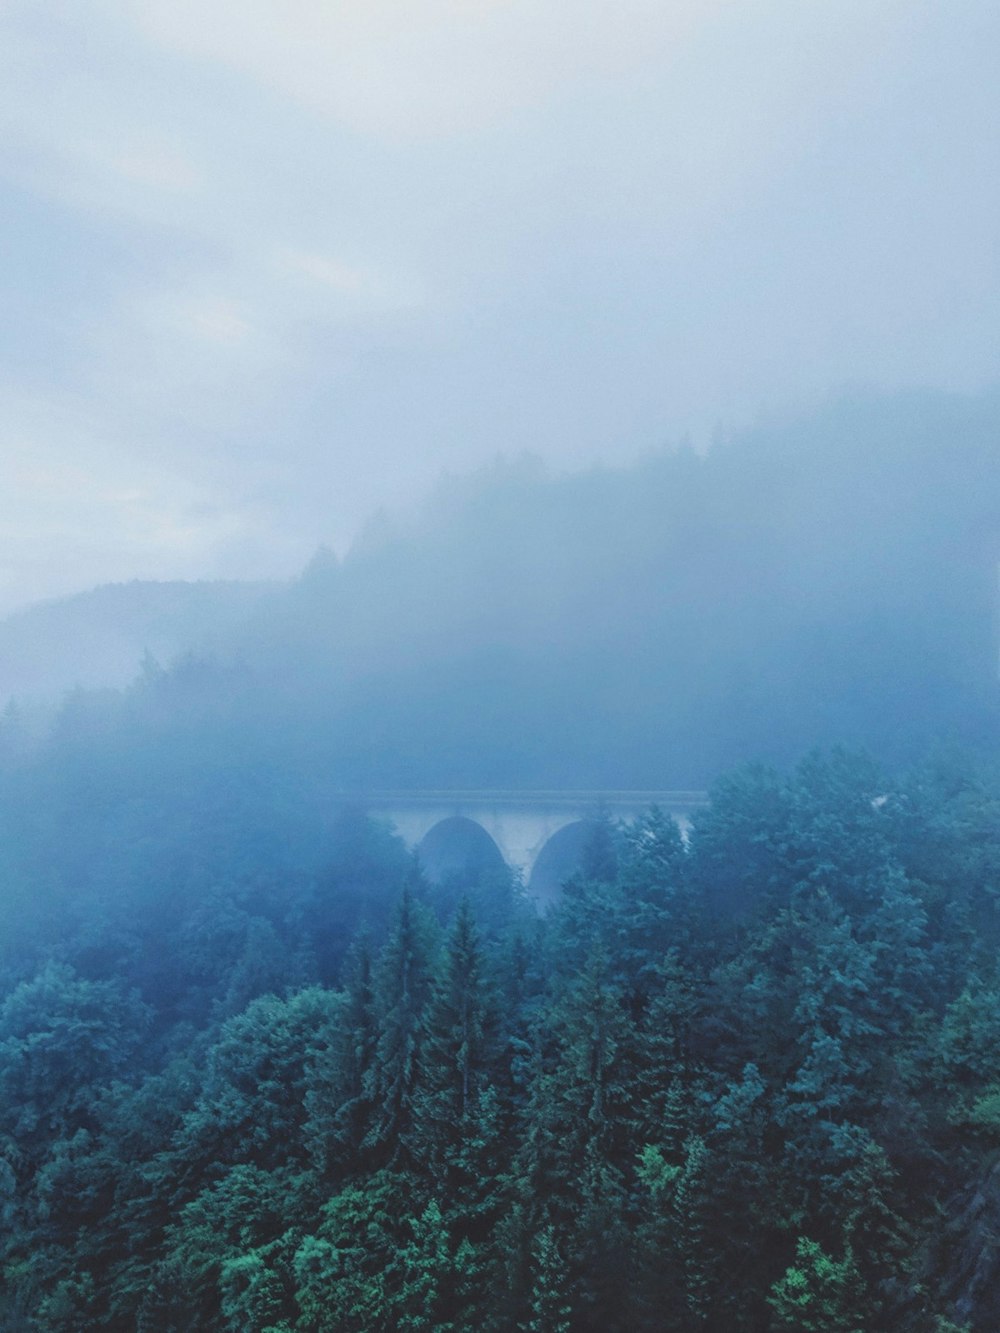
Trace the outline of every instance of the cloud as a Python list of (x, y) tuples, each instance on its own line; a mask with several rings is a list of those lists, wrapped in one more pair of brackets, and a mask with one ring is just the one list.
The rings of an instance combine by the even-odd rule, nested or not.
[[(51, 579), (106, 577), (117, 549), (117, 577), (152, 568), (158, 505), (168, 534), (188, 533), (204, 574), (232, 568), (239, 549), (249, 571), (331, 539), (342, 545), (380, 503), (409, 501), (445, 467), (458, 471), (504, 450), (537, 449), (558, 465), (637, 453), (687, 430), (704, 439), (719, 418), (731, 423), (848, 380), (972, 387), (995, 375), (997, 86), (989, 56), (1000, 37), (1000, 10), (977, 0), (802, 5), (801, 0), (362, 0), (97, 0), (90, 6), (11, 0), (0, 8), (0, 188), (6, 261), (1, 276), (0, 376), (11, 402), (49, 404), (33, 434), (47, 469), (85, 465), (107, 490), (77, 485), (81, 532), (113, 511), (100, 557), (65, 560), (74, 492), (23, 472), (16, 499), (51, 534)], [(23, 436), (20, 410), (0, 411), (0, 465)], [(30, 541), (0, 493), (0, 522)], [(166, 571), (187, 539), (158, 546)]]
[(315, 296), (317, 292), (323, 297), (322, 306), (328, 318), (335, 319), (339, 316), (363, 317), (367, 314), (388, 314), (415, 310), (429, 300), (426, 286), (413, 277), (397, 272), (354, 264), (330, 255), (279, 246), (275, 255), (273, 269), (276, 280), (280, 282), (289, 277), (303, 281)]
[(134, 20), (155, 40), (191, 57), (223, 63), (359, 132), (407, 140), (480, 131), (507, 117), (534, 109), (585, 78), (621, 78), (656, 55), (667, 56), (693, 29), (710, 22), (727, 7), (724, 0), (628, 0), (576, 0), (573, 5), (539, 4), (534, 0), (362, 0), (333, 5), (321, 0), (219, 0), (208, 6), (193, 0), (137, 0), (129, 7)]
[(200, 174), (189, 158), (169, 145), (160, 145), (140, 140), (131, 144), (121, 143), (114, 145), (99, 143), (83, 144), (81, 148), (83, 156), (89, 151), (95, 163), (131, 183), (165, 193), (192, 193), (201, 183)]
[(254, 332), (253, 325), (247, 317), (245, 309), (239, 302), (223, 297), (209, 296), (171, 303), (168, 313), (180, 333), (192, 332), (199, 340), (204, 340), (224, 348), (234, 348), (246, 344)]
[[(246, 542), (249, 517), (160, 460), (137, 456), (126, 441), (108, 440), (103, 423), (90, 417), (84, 402), (17, 395), (7, 389), (0, 410), (0, 492), (4, 496), (0, 514), (0, 608), (5, 610), (41, 597), (74, 591), (90, 582), (136, 577), (197, 577), (229, 547)], [(123, 569), (122, 552), (127, 552), (129, 562)]]

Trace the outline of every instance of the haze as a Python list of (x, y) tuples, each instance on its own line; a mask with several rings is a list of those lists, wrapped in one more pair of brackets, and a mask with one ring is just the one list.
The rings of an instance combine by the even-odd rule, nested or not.
[(0, 6), (3, 240), (0, 429), (0, 611), (108, 580), (288, 576), (324, 541), (343, 551), (372, 510), (410, 504), (440, 475), (528, 449), (558, 468), (629, 460), (688, 433), (698, 445), (765, 412), (805, 407), (847, 384), (977, 391), (996, 383), (999, 10), (991, 3), (646, 3), (290, 3), (97, 0), (85, 7), (17, 0)]

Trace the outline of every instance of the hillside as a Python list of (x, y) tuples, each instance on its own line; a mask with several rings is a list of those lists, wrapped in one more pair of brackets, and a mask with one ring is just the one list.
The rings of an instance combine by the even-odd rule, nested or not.
[[(732, 764), (754, 759), (786, 764), (812, 747), (842, 743), (867, 749), (891, 766), (910, 763), (937, 740), (990, 747), (999, 735), (997, 568), (1000, 561), (1000, 402), (926, 395), (845, 400), (796, 420), (769, 423), (702, 453), (668, 449), (630, 466), (552, 475), (528, 458), (445, 483), (420, 507), (370, 526), (342, 561), (323, 551), (293, 584), (122, 585), (28, 611), (0, 626), (3, 688), (51, 692), (70, 685), (123, 685), (133, 678), (146, 649), (165, 667), (118, 699), (87, 703), (86, 762), (133, 747), (140, 756), (174, 744), (222, 762), (236, 743), (240, 753), (337, 787), (701, 788)], [(75, 728), (67, 721), (58, 732), (64, 745)]]
[(54, 701), (73, 688), (123, 687), (135, 679), (146, 653), (166, 665), (184, 651), (210, 648), (232, 632), (270, 590), (269, 584), (237, 582), (134, 582), (106, 585), (79, 594), (36, 604), (0, 620), (0, 704), (14, 697), (26, 702)]
[(786, 764), (811, 746), (843, 742), (868, 748), (892, 764), (909, 762), (935, 736), (973, 743), (997, 733), (997, 569), (1000, 558), (1000, 404), (994, 399), (906, 396), (844, 400), (808, 416), (766, 425), (700, 453), (669, 449), (631, 466), (552, 475), (528, 459), (444, 484), (420, 511), (373, 527), (340, 564), (322, 559), (241, 627), (232, 651), (256, 673), (255, 719), (270, 715), (285, 737), (301, 736), (348, 785), (700, 787), (729, 765), (754, 757)]

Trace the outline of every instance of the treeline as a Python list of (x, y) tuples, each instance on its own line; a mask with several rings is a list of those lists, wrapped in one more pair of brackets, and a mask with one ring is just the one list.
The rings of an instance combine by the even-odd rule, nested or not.
[(258, 607), (235, 653), (245, 666), (250, 730), (269, 729), (269, 745), (315, 752), (346, 786), (630, 789), (701, 788), (736, 764), (760, 759), (786, 768), (815, 746), (861, 746), (893, 767), (910, 766), (941, 736), (967, 746), (1000, 744), (997, 613), (1000, 548), (1000, 399), (918, 395), (844, 400), (794, 420), (774, 421), (698, 453), (681, 447), (633, 464), (553, 477), (528, 459), (444, 485), (419, 515), (374, 525), (341, 562), (319, 558), (296, 585)]
[[(988, 750), (1000, 744), (997, 607), (1000, 554), (1000, 398), (929, 395), (848, 398), (799, 419), (770, 422), (702, 452), (669, 449), (634, 464), (553, 476), (527, 459), (444, 484), (419, 512), (373, 524), (342, 560), (320, 553), (296, 582), (271, 589), (229, 587), (111, 590), (8, 622), (0, 648), (33, 631), (15, 654), (40, 682), (96, 666), (109, 652), (114, 618), (137, 663), (142, 647), (186, 641), (201, 657), (151, 662), (135, 690), (74, 698), (57, 722), (58, 744), (114, 747), (162, 753), (167, 729), (202, 754), (237, 749), (249, 764), (279, 766), (346, 789), (483, 787), (609, 789), (701, 788), (738, 763), (761, 759), (786, 768), (811, 749), (840, 743), (863, 748), (894, 768), (912, 765), (938, 738)], [(26, 706), (21, 737), (41, 725)]]
[(539, 918), (511, 881), (427, 883), (390, 831), (348, 815), (330, 836), (325, 874), (267, 875), (246, 867), (206, 888), (193, 876), (137, 906), (88, 878), (64, 917), (35, 918), (7, 955), (0, 1019), (4, 1329), (325, 1333), (414, 1330), (846, 1333), (991, 1333), (1000, 1323), (1000, 1272), (993, 1239), (1000, 1220), (1000, 780), (964, 759), (945, 753), (891, 782), (870, 761), (839, 751), (810, 757), (787, 777), (766, 768), (739, 769), (718, 783), (685, 844), (673, 822), (655, 810), (624, 828), (596, 821), (584, 862), (553, 911)]

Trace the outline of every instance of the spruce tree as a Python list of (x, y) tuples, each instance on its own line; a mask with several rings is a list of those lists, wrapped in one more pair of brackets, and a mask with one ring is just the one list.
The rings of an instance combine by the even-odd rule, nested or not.
[(376, 1161), (390, 1166), (407, 1167), (414, 1161), (414, 1101), (419, 1075), (419, 1057), (425, 1013), (430, 993), (433, 926), (409, 886), (404, 887), (392, 933), (380, 959), (374, 992), (380, 1033), (374, 1060), (363, 1078), (363, 1095), (372, 1102), (372, 1122), (362, 1147), (371, 1150)]
[(463, 899), (441, 958), (424, 1022), (419, 1058), (419, 1078), (414, 1100), (415, 1131), (414, 1147), (423, 1169), (462, 1215), (458, 1225), (463, 1232), (482, 1234), (476, 1219), (494, 1204), (499, 1118), (494, 1074), (498, 1059), (498, 1019), (494, 997), (485, 973), (482, 946), (468, 901)]

